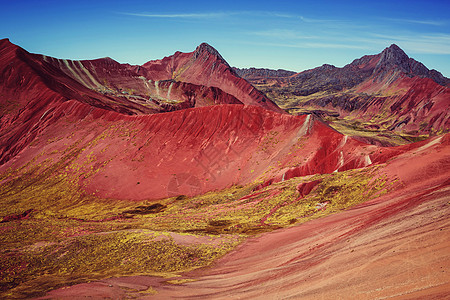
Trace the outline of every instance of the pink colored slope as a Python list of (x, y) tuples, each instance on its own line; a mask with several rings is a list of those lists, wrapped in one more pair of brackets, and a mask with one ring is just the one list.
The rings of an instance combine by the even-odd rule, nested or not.
[[(231, 253), (210, 267), (188, 273), (174, 279), (192, 279), (196, 281), (175, 285), (166, 284), (165, 279), (142, 276), (112, 278), (53, 291), (45, 298), (92, 296), (96, 298), (109, 297), (137, 297), (143, 299), (315, 299), (449, 299), (450, 277), (448, 273), (450, 266), (450, 220), (448, 216), (450, 212), (449, 198), (450, 188), (449, 174), (450, 166), (450, 135), (432, 140), (393, 159), (382, 168), (380, 174), (399, 179), (399, 183), (392, 192), (343, 212), (296, 226), (264, 234), (248, 240)], [(138, 292), (146, 290), (150, 287), (157, 290), (157, 295), (146, 295)]]

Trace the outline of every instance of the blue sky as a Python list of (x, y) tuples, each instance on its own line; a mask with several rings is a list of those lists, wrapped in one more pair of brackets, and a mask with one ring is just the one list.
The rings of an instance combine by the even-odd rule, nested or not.
[(60, 58), (79, 59), (90, 59), (108, 56), (122, 63), (142, 64), (149, 60), (162, 58), (178, 51), (191, 52), (202, 42), (207, 42), (217, 49), (231, 66), (279, 68), (300, 71), (319, 66), (325, 63), (342, 66), (366, 54), (377, 54), (394, 42), (410, 56), (450, 78), (450, 1), (404, 1), (386, 0), (369, 1), (243, 1), (239, 2), (199, 1), (107, 1), (101, 0), (81, 1), (41, 1), (1, 0), (0, 25), (0, 38), (6, 38), (31, 52), (44, 54)]

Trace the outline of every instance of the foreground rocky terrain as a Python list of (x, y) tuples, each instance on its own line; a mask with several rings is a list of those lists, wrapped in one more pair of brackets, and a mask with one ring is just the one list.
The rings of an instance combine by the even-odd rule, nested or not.
[[(171, 56), (139, 66), (121, 64), (107, 58), (89, 61), (68, 61), (30, 53), (3, 39), (0, 43), (0, 99), (1, 103), (0, 134), (0, 240), (0, 292), (4, 298), (42, 297), (47, 298), (75, 297), (210, 298), (349, 298), (421, 297), (425, 295), (442, 299), (448, 290), (449, 238), (448, 234), (450, 139), (448, 132), (448, 79), (410, 59), (397, 62), (398, 48), (392, 46), (379, 55), (363, 57), (342, 70), (327, 66), (297, 74), (281, 71), (232, 69), (215, 49), (204, 43), (191, 53), (178, 52)], [(325, 93), (334, 100), (338, 93), (360, 95), (362, 90), (387, 93), (394, 83), (406, 87), (380, 102), (376, 95), (353, 111), (345, 110), (352, 101), (347, 97), (342, 106), (330, 102), (322, 107), (316, 93)], [(292, 91), (310, 88), (305, 73), (314, 82), (329, 81), (336, 85), (328, 89), (319, 83), (319, 92), (300, 97)], [(248, 78), (269, 96), (264, 95), (238, 74)], [(383, 114), (379, 107), (391, 110), (389, 115)], [(284, 113), (275, 102), (292, 113)], [(421, 90), (420, 97), (410, 95)], [(311, 95), (311, 102), (302, 101)]]

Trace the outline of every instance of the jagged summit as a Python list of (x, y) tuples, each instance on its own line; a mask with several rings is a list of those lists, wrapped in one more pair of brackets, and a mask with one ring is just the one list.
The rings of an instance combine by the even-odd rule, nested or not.
[(333, 65), (329, 64), (325, 64), (321, 65), (321, 66), (314, 69), (312, 70), (321, 71), (327, 71), (337, 69), (337, 67)]
[(218, 60), (230, 67), (226, 61), (214, 47), (205, 42), (203, 42), (197, 47), (193, 54), (193, 58), (196, 59), (199, 57), (200, 57), (205, 54), (210, 55), (216, 56)]
[(442, 85), (446, 85), (449, 80), (436, 70), (429, 70), (426, 66), (410, 57), (398, 46), (396, 44), (392, 44), (391, 46), (383, 50), (379, 55), (379, 60), (375, 68), (373, 73), (377, 75), (378, 78), (383, 77), (388, 73), (394, 71), (398, 71), (403, 73), (409, 77), (419, 76), (423, 77), (427, 77), (433, 79), (437, 83)]
[(204, 51), (206, 51), (210, 53), (215, 55), (220, 56), (219, 52), (213, 47), (207, 43), (205, 42), (203, 42), (196, 48), (195, 53), (200, 53)]
[(397, 45), (395, 44), (391, 44), (390, 46), (386, 48), (382, 51), (381, 55), (383, 55), (387, 58), (394, 59), (407, 59), (409, 58), (407, 54)]
[(258, 105), (277, 112), (284, 113), (281, 109), (262, 93), (256, 89), (244, 79), (238, 76), (236, 73), (215, 48), (206, 43), (201, 43), (193, 52), (185, 53), (178, 52), (173, 55), (160, 60), (150, 61), (144, 64), (138, 73), (148, 79), (155, 80), (172, 80), (219, 88), (225, 92), (237, 98), (243, 103), (247, 105)]
[[(379, 54), (380, 58), (375, 69), (375, 72), (381, 69), (388, 69), (397, 68), (406, 73), (410, 73), (411, 69), (411, 65), (415, 63), (420, 64), (420, 63), (411, 60), (409, 57), (401, 48), (394, 44), (391, 45), (391, 46), (385, 49)], [(423, 68), (423, 65), (421, 64)]]
[(8, 43), (12, 44), (9, 39), (10, 38), (2, 38), (4, 39), (0, 39), (0, 43)]
[[(327, 64), (292, 75), (274, 77), (275, 70), (260, 72), (250, 69), (244, 73), (245, 78), (270, 96), (281, 107), (292, 113), (316, 112), (331, 117), (337, 116), (346, 117), (353, 113), (352, 118), (376, 123), (367, 125), (367, 129), (383, 127), (387, 130), (403, 131), (409, 134), (432, 134), (440, 130), (446, 130), (450, 129), (448, 106), (450, 80), (437, 71), (430, 70), (421, 63), (411, 58), (397, 44), (393, 44), (377, 54), (365, 55), (342, 67), (336, 67)], [(376, 142), (385, 143), (382, 135)]]

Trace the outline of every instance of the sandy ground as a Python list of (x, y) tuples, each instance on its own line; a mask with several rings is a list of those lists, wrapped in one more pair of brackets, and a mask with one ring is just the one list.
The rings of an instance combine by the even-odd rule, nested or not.
[(450, 299), (450, 197), (450, 153), (448, 145), (444, 146), (439, 142), (403, 155), (391, 161), (382, 171), (391, 178), (398, 178), (401, 184), (395, 191), (346, 211), (299, 225), (265, 234), (249, 239), (211, 267), (193, 271), (175, 279), (186, 280), (180, 284), (168, 284), (166, 279), (142, 276), (115, 278), (68, 287), (50, 292), (46, 298), (72, 298), (81, 297), (118, 299), (132, 297), (148, 299), (171, 299), (175, 298), (198, 299)]

